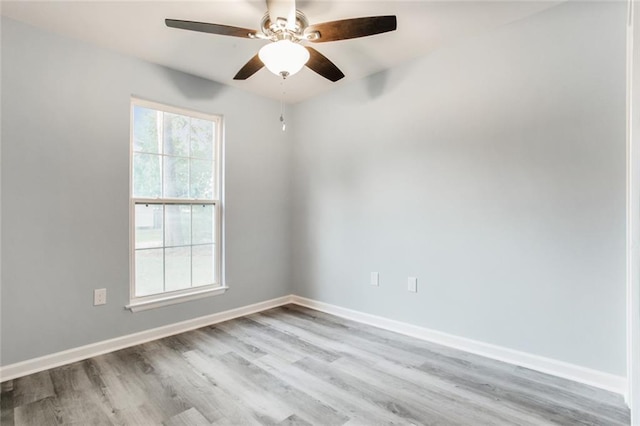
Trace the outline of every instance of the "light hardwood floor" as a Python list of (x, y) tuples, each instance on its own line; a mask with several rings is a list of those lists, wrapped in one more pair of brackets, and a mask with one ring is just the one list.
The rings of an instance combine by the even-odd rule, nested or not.
[(341, 425), (415, 424), (438, 425), (543, 425), (550, 424), (629, 425), (629, 414), (620, 395), (433, 344), (297, 306), (289, 305), (35, 374), (5, 383), (1, 398), (1, 425), (129, 425), (252, 425), (256, 424)]

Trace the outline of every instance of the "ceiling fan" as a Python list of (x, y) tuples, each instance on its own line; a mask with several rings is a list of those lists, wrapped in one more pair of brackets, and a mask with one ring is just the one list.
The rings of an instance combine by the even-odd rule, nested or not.
[(262, 19), (260, 31), (232, 26), (210, 23), (170, 19), (165, 19), (165, 23), (168, 27), (228, 36), (265, 40), (272, 42), (265, 46), (241, 68), (234, 77), (235, 80), (244, 80), (250, 77), (265, 66), (272, 72), (285, 78), (296, 73), (305, 65), (316, 73), (333, 82), (340, 80), (344, 75), (337, 66), (313, 47), (302, 45), (307, 42), (320, 43), (364, 37), (396, 30), (397, 26), (396, 15), (353, 18), (310, 25), (305, 15), (297, 9), (295, 0), (266, 0), (268, 10)]

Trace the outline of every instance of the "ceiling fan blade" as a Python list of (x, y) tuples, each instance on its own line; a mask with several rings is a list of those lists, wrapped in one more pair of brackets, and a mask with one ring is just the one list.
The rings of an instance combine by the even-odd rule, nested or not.
[(307, 67), (323, 77), (333, 82), (335, 82), (341, 79), (345, 76), (342, 72), (336, 65), (323, 55), (312, 47), (307, 46), (305, 47), (311, 55), (306, 65)]
[(269, 14), (269, 18), (272, 23), (277, 23), (278, 18), (287, 20), (286, 28), (291, 29), (295, 29), (296, 19), (296, 0), (268, 0), (266, 1)]
[(316, 38), (310, 38), (309, 41), (314, 42), (326, 42), (342, 40), (363, 37), (387, 32), (396, 30), (397, 26), (397, 19), (393, 14), (388, 16), (380, 16), (356, 18), (334, 21), (311, 25), (305, 30), (305, 34), (316, 32), (319, 36)]
[(234, 77), (234, 80), (245, 80), (250, 77), (265, 66), (257, 54), (247, 62), (238, 72)]
[(194, 31), (236, 37), (251, 38), (251, 36), (256, 34), (255, 30), (248, 29), (237, 27), (218, 24), (170, 19), (165, 19), (165, 24), (169, 27)]

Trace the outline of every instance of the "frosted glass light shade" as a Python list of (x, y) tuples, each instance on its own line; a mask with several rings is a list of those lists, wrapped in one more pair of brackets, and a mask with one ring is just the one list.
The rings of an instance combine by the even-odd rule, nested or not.
[(298, 72), (306, 63), (310, 57), (309, 53), (304, 47), (297, 43), (292, 42), (288, 40), (281, 40), (276, 42), (270, 43), (262, 47), (259, 52), (259, 58), (270, 71), (277, 75), (289, 76)]

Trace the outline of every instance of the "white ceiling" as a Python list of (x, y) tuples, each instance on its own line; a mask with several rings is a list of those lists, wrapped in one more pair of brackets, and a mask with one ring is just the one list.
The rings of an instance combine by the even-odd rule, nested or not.
[(237, 0), (177, 1), (1, 1), (1, 15), (128, 55), (279, 100), (284, 87), (287, 102), (295, 103), (349, 82), (426, 54), (440, 46), (452, 43), (460, 38), (518, 20), (560, 3), (560, 1), (528, 1), (524, 0), (498, 1), (446, 1), (298, 0), (297, 8), (304, 12), (311, 24), (355, 17), (393, 14), (397, 16), (398, 31), (365, 38), (314, 44), (315, 48), (329, 58), (347, 75), (335, 84), (306, 69), (288, 79), (282, 87), (280, 78), (263, 69), (246, 81), (234, 81), (233, 76), (259, 49), (266, 41), (221, 36), (168, 28), (164, 24), (164, 18), (209, 22), (258, 29), (267, 6), (264, 1)]

